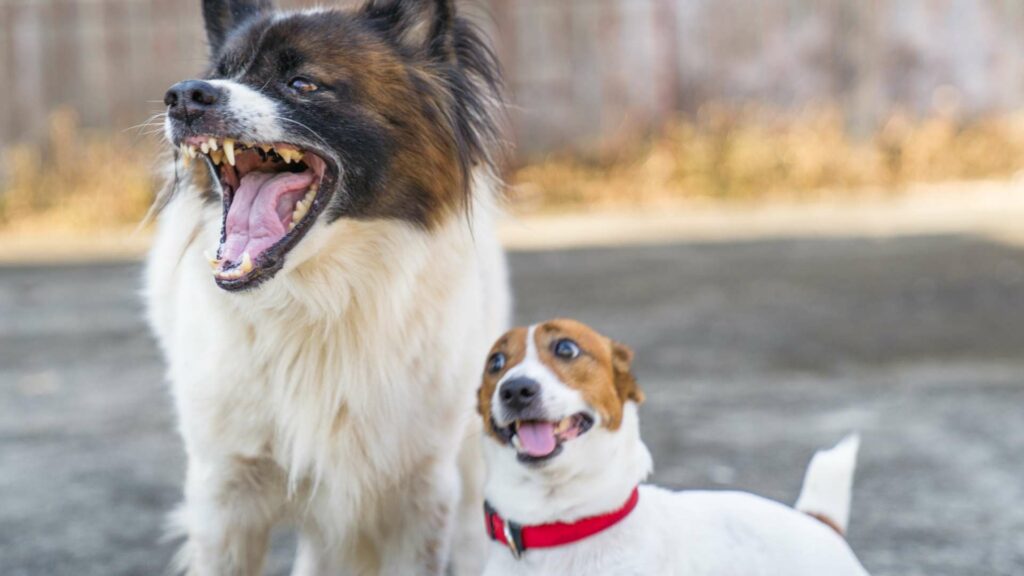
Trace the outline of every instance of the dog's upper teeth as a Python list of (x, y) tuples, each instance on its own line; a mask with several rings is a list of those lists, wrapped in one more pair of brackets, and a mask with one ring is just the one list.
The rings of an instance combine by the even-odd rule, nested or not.
[(234, 141), (230, 139), (225, 139), (223, 142), (223, 148), (225, 156), (228, 162), (231, 166), (235, 166)]
[(289, 149), (285, 148), (287, 149), (276, 150), (279, 156), (288, 164), (301, 161), (304, 155), (301, 151)]
[(223, 162), (224, 158), (224, 153), (219, 150), (211, 150), (210, 155), (211, 160), (213, 161), (215, 165), (219, 165)]
[(208, 141), (208, 146), (210, 150), (216, 151), (218, 150), (218, 146), (217, 141), (216, 139), (211, 137)]
[(189, 167), (191, 162), (191, 157), (188, 150), (187, 146), (184, 144), (180, 144), (180, 154), (182, 161), (184, 167)]
[(209, 144), (206, 142), (204, 142), (200, 144), (200, 148), (201, 150), (204, 154), (208, 154), (210, 150)]
[(187, 150), (188, 155), (193, 159), (197, 157), (198, 156), (198, 152), (195, 146), (193, 145), (188, 145)]

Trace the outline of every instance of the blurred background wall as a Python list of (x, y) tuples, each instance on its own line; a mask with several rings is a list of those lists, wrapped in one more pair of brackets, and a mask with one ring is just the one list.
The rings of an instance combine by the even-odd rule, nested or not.
[[(956, 107), (957, 114), (972, 116), (1020, 108), (1024, 91), (1024, 2), (1013, 0), (619, 0), (477, 0), (478, 20), (492, 31), (514, 95), (515, 135), (521, 155), (600, 145), (656, 127), (679, 114), (696, 114), (706, 102), (747, 103), (789, 110), (825, 103), (843, 108), (846, 123), (854, 133), (870, 134), (896, 107), (923, 116), (942, 106)], [(165, 87), (202, 69), (206, 51), (197, 0), (0, 0), (0, 85), (4, 86), (0, 123), (0, 140), (10, 143), (45, 137), (48, 113), (65, 105), (77, 111), (84, 126), (123, 129), (141, 122), (162, 108), (159, 102)], [(314, 2), (288, 1), (287, 6)]]
[[(1017, 0), (465, 0), (461, 5), (488, 32), (507, 73), (514, 154), (507, 179), (515, 185), (516, 211), (576, 210), (607, 206), (646, 206), (698, 199), (771, 199), (781, 195), (812, 196), (874, 189), (896, 194), (907, 183), (1011, 178), (1024, 169), (1024, 72), (1024, 3)], [(103, 228), (139, 222), (159, 182), (153, 177), (165, 88), (204, 69), (207, 48), (197, 0), (0, 0), (0, 228)], [(310, 6), (314, 0), (281, 0), (284, 7)]]

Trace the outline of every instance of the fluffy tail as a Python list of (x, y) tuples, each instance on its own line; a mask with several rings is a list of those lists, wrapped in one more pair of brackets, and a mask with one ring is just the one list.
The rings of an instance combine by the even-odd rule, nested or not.
[(845, 535), (848, 525), (852, 487), (860, 439), (858, 434), (851, 434), (829, 450), (818, 451), (813, 457), (807, 470), (800, 495), (795, 505), (796, 509), (818, 519), (833, 528), (841, 535)]

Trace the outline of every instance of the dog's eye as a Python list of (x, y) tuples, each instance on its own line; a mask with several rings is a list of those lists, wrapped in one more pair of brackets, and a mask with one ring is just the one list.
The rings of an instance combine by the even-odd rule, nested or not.
[(506, 356), (500, 352), (495, 352), (489, 359), (487, 369), (490, 374), (495, 374), (503, 370), (506, 364)]
[(554, 352), (557, 357), (564, 359), (573, 359), (579, 356), (580, 352), (579, 346), (573, 341), (566, 338), (557, 341), (554, 346)]
[(307, 78), (301, 77), (296, 77), (289, 81), (288, 86), (293, 90), (300, 93), (309, 93), (317, 91), (319, 87)]

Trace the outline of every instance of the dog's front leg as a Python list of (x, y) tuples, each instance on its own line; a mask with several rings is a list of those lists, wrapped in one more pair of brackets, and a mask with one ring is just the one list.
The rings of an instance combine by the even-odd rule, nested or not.
[(450, 550), (460, 483), (455, 462), (441, 464), (435, 463), (418, 470), (399, 498), (394, 501), (398, 506), (392, 509), (391, 534), (381, 551), (381, 576), (397, 576), (411, 574), (427, 576), (442, 576), (446, 573)]
[(179, 567), (188, 576), (258, 576), (262, 571), (271, 527), (283, 504), (284, 484), (283, 475), (272, 462), (261, 459), (234, 457), (214, 462), (200, 462), (195, 459), (190, 460), (187, 477), (185, 502), (176, 519), (186, 538), (179, 559)]

